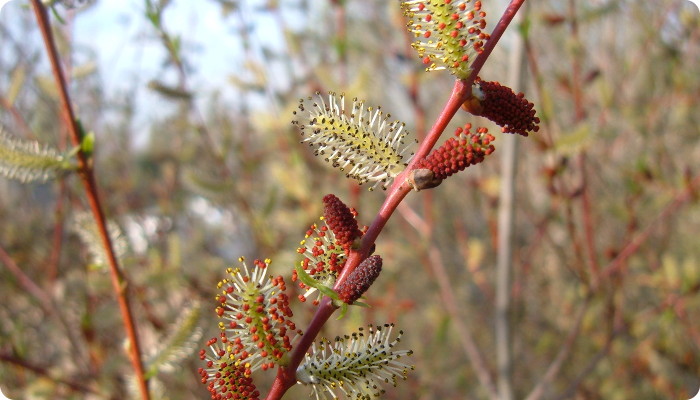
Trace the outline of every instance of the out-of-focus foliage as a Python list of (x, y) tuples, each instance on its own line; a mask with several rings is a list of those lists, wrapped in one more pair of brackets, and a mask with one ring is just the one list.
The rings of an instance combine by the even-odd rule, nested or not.
[[(531, 1), (527, 16), (528, 94), (542, 120), (541, 131), (519, 142), (515, 280), (512, 291), (515, 397), (526, 398), (564, 346), (571, 346), (560, 371), (546, 387), (543, 398), (606, 399), (653, 398), (688, 399), (700, 386), (700, 250), (696, 241), (700, 215), (697, 199), (700, 149), (700, 16), (688, 1), (551, 1)], [(324, 89), (364, 99), (407, 123), (410, 133), (421, 136), (449, 95), (452, 77), (426, 73), (412, 50), (399, 5), (383, 0), (315, 1), (213, 1), (229, 31), (242, 44), (240, 54), (220, 48), (221, 56), (231, 60), (229, 75), (213, 77), (217, 91), (197, 84), (198, 47), (169, 22), (171, 2), (146, 2), (139, 36), (128, 39), (127, 46), (159, 47), (161, 58), (120, 91), (110, 91), (110, 72), (94, 67), (101, 44), (71, 34), (74, 21), (86, 18), (91, 6), (68, 11), (57, 4), (59, 44), (65, 58), (74, 60), (71, 84), (73, 98), (85, 128), (96, 132), (95, 167), (109, 218), (121, 227), (130, 247), (122, 258), (144, 348), (167, 354), (160, 346), (192, 299), (204, 302), (201, 324), (206, 336), (216, 333), (213, 298), (218, 280), (238, 256), (274, 259), (274, 274), (290, 275), (305, 228), (320, 216), (323, 195), (333, 192), (360, 211), (360, 223), (369, 224), (383, 197), (381, 191), (360, 191), (311, 154), (290, 123), (298, 99)], [(87, 207), (76, 178), (64, 177), (54, 183), (25, 185), (0, 179), (0, 386), (9, 398), (124, 398), (128, 392), (129, 364), (124, 354), (124, 335), (107, 274), (91, 267), (91, 255), (69, 226)], [(371, 309), (353, 308), (343, 320), (327, 324), (327, 338), (376, 321), (394, 322), (405, 331), (401, 344), (415, 350), (415, 368), (405, 386), (387, 392), (386, 398), (406, 399), (487, 398), (462, 350), (459, 332), (444, 307), (427, 251), (438, 249), (465, 323), (480, 346), (491, 373), (495, 373), (493, 329), (495, 247), (499, 169), (496, 156), (434, 190), (411, 195), (408, 204), (430, 224), (431, 240), (423, 240), (400, 215), (395, 215), (377, 243), (385, 270), (365, 298)], [(30, 9), (5, 7), (0, 24), (0, 122), (20, 138), (39, 141), (62, 151), (69, 148), (54, 88)], [(196, 372), (199, 360), (192, 353), (156, 373), (163, 399), (204, 398), (207, 394)], [(485, 80), (504, 80), (508, 51), (507, 35), (481, 74)], [(485, 0), (489, 28), (494, 26), (502, 8)], [(470, 122), (496, 128), (463, 112), (455, 118), (454, 127)], [(25, 278), (35, 283), (54, 306), (28, 288)], [(310, 313), (299, 307), (297, 325), (303, 327)], [(308, 392), (296, 387), (287, 396), (301, 399)], [(21, 274), (7, 266), (11, 260), (21, 269)]]

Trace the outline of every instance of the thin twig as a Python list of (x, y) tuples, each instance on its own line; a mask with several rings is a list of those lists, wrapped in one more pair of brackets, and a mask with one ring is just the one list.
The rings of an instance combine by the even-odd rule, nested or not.
[[(498, 373), (497, 378), (498, 395), (500, 400), (511, 400), (515, 397), (512, 379), (513, 369), (513, 361), (511, 332), (513, 328), (511, 324), (511, 304), (513, 296), (512, 287), (515, 216), (516, 192), (515, 187), (517, 171), (517, 164), (518, 138), (507, 134), (501, 145), (501, 183), (498, 210), (498, 233), (497, 257), (495, 277), (495, 347)], [(522, 91), (523, 84), (526, 67), (522, 36), (514, 31), (512, 38), (507, 84), (517, 92)], [(513, 21), (517, 22), (523, 18), (521, 12)]]
[(583, 320), (589, 308), (591, 297), (589, 294), (585, 299), (576, 317), (574, 324), (557, 354), (544, 374), (530, 393), (524, 400), (539, 400), (544, 394), (545, 390), (559, 373), (563, 367), (564, 363), (571, 353), (576, 340), (580, 334)]
[[(599, 264), (597, 260), (597, 250), (593, 225), (594, 224), (591, 206), (590, 192), (591, 192), (588, 181), (587, 160), (586, 152), (582, 151), (578, 157), (578, 164), (581, 175), (581, 204), (585, 244), (590, 272), (590, 279), (595, 286), (599, 277)], [(574, 124), (577, 124), (584, 120), (586, 115), (583, 96), (581, 72), (582, 58), (583, 52), (573, 52), (574, 61), (571, 65), (572, 70), (571, 83), (571, 91), (574, 108)], [(576, 0), (569, 0), (569, 18), (570, 24), (571, 40), (578, 45), (582, 45), (579, 31), (578, 18), (576, 12)]]
[(697, 194), (698, 187), (700, 187), (700, 174), (687, 183), (686, 188), (676, 195), (658, 215), (640, 232), (631, 239), (619, 253), (601, 272), (601, 281), (603, 281), (623, 268), (626, 264), (627, 259), (633, 255), (644, 244), (658, 224), (669, 219), (671, 215), (680, 211), (681, 207), (686, 203), (693, 199)]
[[(142, 363), (138, 336), (130, 305), (127, 298), (127, 288), (116, 257), (107, 228), (106, 219), (99, 197), (95, 177), (89, 158), (83, 151), (79, 150), (76, 155), (79, 174), (107, 257), (113, 289), (117, 298), (127, 336), (129, 340), (128, 354), (133, 367), (136, 381), (143, 400), (148, 400), (150, 397)], [(53, 74), (58, 86), (64, 120), (67, 126), (73, 145), (79, 147), (82, 141), (82, 131), (72, 107), (65, 78), (51, 28), (48, 12), (40, 0), (31, 0), (37, 22), (41, 32), (52, 68)]]
[[(480, 351), (478, 345), (469, 328), (465, 323), (464, 316), (460, 311), (460, 307), (453, 294), (454, 292), (450, 284), (450, 278), (447, 272), (439, 248), (432, 246), (428, 249), (426, 263), (429, 267), (438, 284), (442, 301), (458, 333), (458, 337), (468, 359), (471, 364), (479, 382), (486, 391), (491, 399), (500, 400), (497, 389), (489, 372), (489, 368), (484, 357)], [(404, 204), (397, 209), (406, 220), (418, 233), (423, 241), (429, 241), (430, 233), (430, 225), (412, 209)]]
[(69, 388), (73, 391), (85, 394), (99, 394), (96, 390), (81, 383), (55, 377), (51, 372), (45, 368), (34, 364), (10, 354), (0, 353), (0, 360), (4, 362), (10, 363), (30, 371), (36, 374), (46, 378), (56, 383), (67, 386)]
[(587, 365), (583, 369), (562, 393), (555, 398), (555, 400), (563, 400), (572, 397), (577, 389), (586, 377), (594, 370), (598, 363), (604, 359), (610, 352), (614, 338), (619, 334), (619, 331), (614, 331), (608, 338), (604, 347), (599, 350), (589, 361)]
[(486, 42), (481, 53), (479, 53), (471, 66), (472, 72), (466, 81), (471, 84), (474, 81), (499, 40), (512, 20), (515, 16), (525, 0), (512, 0), (508, 6)]
[(65, 331), (76, 359), (79, 360), (83, 368), (89, 368), (85, 348), (80, 345), (79, 335), (75, 330), (75, 325), (68, 323), (64, 316), (56, 306), (56, 303), (47, 292), (34, 282), (14, 261), (11, 256), (7, 253), (2, 245), (0, 245), (0, 263), (5, 265), (10, 272), (17, 280), (21, 287), (37, 300), (45, 315), (56, 319)]
[(579, 166), (582, 178), (582, 183), (581, 201), (584, 235), (590, 271), (591, 279), (595, 286), (599, 278), (600, 267), (597, 258), (597, 247), (595, 243), (595, 234), (590, 195), (591, 190), (588, 181), (588, 174), (586, 166), (587, 162), (586, 152), (582, 151), (579, 155)]
[(24, 272), (14, 261), (4, 249), (4, 247), (0, 244), (0, 263), (4, 264), (6, 267), (15, 277), (22, 288), (36, 299), (38, 300), (41, 306), (49, 316), (53, 309), (53, 302), (49, 295), (27, 275)]
[(54, 284), (58, 275), (58, 268), (60, 260), (64, 235), (64, 198), (66, 194), (66, 183), (64, 179), (61, 179), (58, 183), (58, 193), (56, 197), (56, 202), (54, 210), (54, 214), (55, 220), (54, 224), (51, 251), (47, 262), (48, 268), (48, 280), (50, 285)]

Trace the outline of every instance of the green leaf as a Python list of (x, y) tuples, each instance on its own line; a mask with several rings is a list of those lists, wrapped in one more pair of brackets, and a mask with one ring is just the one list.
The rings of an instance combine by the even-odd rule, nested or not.
[[(343, 318), (346, 314), (349, 308), (350, 304), (348, 304), (339, 299), (334, 299), (333, 303), (336, 307), (340, 308), (340, 313), (336, 320), (339, 320)], [(351, 305), (365, 308), (369, 308), (370, 306), (368, 304), (358, 301), (354, 301)]]
[[(350, 304), (348, 304), (339, 299), (334, 299), (333, 303), (335, 306), (340, 308), (340, 313), (336, 320), (339, 320), (343, 318), (346, 314), (349, 309)], [(351, 305), (356, 306), (354, 305), (361, 307), (368, 308), (371, 307), (367, 304), (362, 302), (356, 301), (351, 304)]]
[(339, 295), (332, 289), (326, 286), (319, 283), (317, 283), (316, 289), (317, 289), (322, 293), (330, 298), (334, 300), (339, 300)]
[(6, 98), (9, 104), (13, 105), (20, 91), (24, 84), (26, 76), (26, 70), (24, 65), (19, 65), (12, 73), (10, 84), (10, 86), (7, 91)]
[(71, 72), (74, 79), (79, 79), (90, 76), (94, 75), (97, 71), (97, 63), (94, 61), (89, 61), (73, 68)]
[(299, 265), (298, 264), (295, 268), (295, 269), (297, 273), (299, 280), (307, 286), (316, 287), (316, 286), (318, 282), (312, 277)]
[(146, 17), (156, 29), (160, 26), (160, 11), (156, 5), (150, 0), (144, 0), (145, 12)]
[(66, 24), (65, 20), (61, 17), (56, 8), (55, 3), (53, 4), (52, 4), (50, 8), (51, 10), (53, 15), (60, 24), (64, 25)]
[(170, 86), (164, 83), (160, 82), (156, 80), (152, 80), (147, 84), (148, 88), (157, 92), (163, 96), (171, 99), (182, 100), (191, 100), (192, 96), (192, 93), (173, 86)]
[(518, 30), (521, 36), (522, 36), (522, 40), (527, 41), (529, 38), (530, 29), (532, 25), (532, 20), (528, 17), (527, 17), (523, 19), (523, 21), (519, 24), (518, 29)]
[(366, 303), (358, 301), (354, 301), (352, 305), (354, 305), (365, 308), (370, 308), (371, 306)]
[(90, 155), (92, 154), (94, 150), (95, 140), (95, 136), (94, 132), (91, 131), (84, 136), (81, 142), (80, 148), (86, 155)]
[(179, 36), (175, 36), (170, 39), (170, 46), (173, 52), (173, 56), (178, 60), (180, 60), (181, 44), (181, 39)]
[(301, 282), (310, 287), (314, 288), (318, 290), (323, 294), (332, 299), (337, 301), (341, 301), (338, 294), (332, 289), (322, 284), (315, 279), (310, 275), (298, 264), (295, 268), (298, 277)]
[(338, 320), (339, 320), (343, 318), (346, 314), (348, 310), (349, 309), (348, 304), (343, 302), (340, 306), (340, 311), (339, 316), (335, 319)]

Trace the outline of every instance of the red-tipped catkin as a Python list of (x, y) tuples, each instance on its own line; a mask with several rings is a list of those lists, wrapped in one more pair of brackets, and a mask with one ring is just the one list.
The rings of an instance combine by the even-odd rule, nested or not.
[(511, 89), (496, 82), (488, 82), (479, 80), (474, 84), (473, 91), (474, 97), (463, 104), (463, 107), (472, 114), (485, 117), (502, 127), (503, 133), (516, 133), (523, 136), (528, 136), (528, 132), (538, 132), (540, 119), (535, 116), (536, 112), (534, 108), (534, 104), (529, 102), (522, 93), (515, 94)]
[(350, 247), (355, 239), (361, 237), (362, 233), (359, 228), (354, 214), (351, 209), (342, 202), (339, 198), (332, 194), (328, 194), (323, 198), (324, 208), (323, 214), (326, 223), (335, 236), (336, 243), (345, 249)]
[(348, 277), (337, 289), (340, 299), (347, 304), (351, 304), (362, 296), (369, 288), (380, 274), (382, 266), (382, 258), (378, 255), (373, 255), (364, 260)]
[(250, 375), (250, 370), (246, 363), (239, 363), (229, 359), (226, 348), (229, 344), (224, 333), (220, 339), (213, 338), (206, 343), (209, 348), (211, 353), (207, 353), (205, 349), (200, 351), (200, 359), (206, 363), (206, 367), (197, 369), (200, 376), (201, 383), (207, 385), (207, 389), (211, 395), (211, 399), (227, 399), (258, 400), (260, 395)]
[(492, 153), (495, 149), (491, 143), (496, 139), (489, 134), (487, 128), (479, 127), (473, 134), (471, 131), (471, 124), (466, 124), (464, 128), (460, 127), (455, 132), (455, 137), (451, 137), (441, 146), (433, 151), (424, 159), (417, 163), (416, 169), (427, 169), (433, 172), (433, 179), (439, 182), (447, 177), (468, 167), (482, 162), (486, 156)]

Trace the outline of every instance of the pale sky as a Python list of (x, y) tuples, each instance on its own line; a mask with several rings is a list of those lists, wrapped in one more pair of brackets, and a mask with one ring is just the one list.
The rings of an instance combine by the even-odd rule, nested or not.
[[(108, 98), (137, 87), (137, 109), (142, 114), (136, 116), (134, 131), (147, 131), (149, 123), (160, 115), (166, 115), (171, 104), (163, 100), (158, 94), (147, 88), (148, 81), (158, 79), (171, 84), (175, 83), (174, 75), (160, 76), (164, 70), (162, 64), (165, 59), (164, 51), (144, 15), (144, 0), (97, 0), (95, 5), (82, 12), (76, 19), (73, 34), (74, 45), (84, 52), (90, 51), (95, 53), (104, 91)], [(184, 39), (183, 47), (192, 70), (188, 75), (190, 88), (196, 88), (198, 101), (204, 101), (215, 91), (220, 92), (222, 101), (236, 102), (236, 89), (228, 83), (228, 77), (234, 74), (241, 75), (245, 58), (237, 30), (246, 29), (253, 40), (271, 47), (284, 41), (275, 21), (263, 10), (264, 0), (244, 0), (237, 3), (242, 9), (241, 14), (247, 17), (241, 18), (235, 14), (223, 17), (219, 5), (214, 1), (200, 0), (173, 0), (164, 15), (166, 29), (173, 34), (177, 34)], [(28, 0), (14, 0), (0, 11), (0, 22), (11, 25), (13, 13), (27, 12)], [(292, 16), (288, 22), (293, 25), (303, 19)], [(65, 13), (65, 9), (59, 5), (59, 12)], [(241, 27), (242, 20), (249, 26)], [(1, 5), (9, 0), (0, 0)], [(207, 109), (203, 103), (200, 109)]]
[[(146, 86), (151, 79), (158, 79), (167, 84), (175, 84), (176, 80), (171, 67), (169, 75), (163, 75), (166, 56), (152, 26), (144, 17), (144, 0), (97, 0), (96, 4), (81, 12), (75, 20), (73, 32), (73, 43), (77, 54), (84, 54), (79, 59), (86, 59), (85, 54), (92, 54), (96, 57), (104, 92), (108, 97), (137, 88), (137, 110), (143, 114), (136, 116), (135, 131), (146, 131), (148, 123), (161, 114), (168, 114), (167, 108), (172, 105)], [(178, 35), (183, 39), (183, 48), (191, 70), (188, 74), (188, 85), (196, 90), (198, 101), (205, 101), (212, 92), (221, 92), (221, 100), (235, 102), (236, 89), (227, 83), (229, 75), (240, 74), (245, 57), (237, 32), (242, 28), (239, 16), (233, 13), (226, 17), (222, 16), (220, 5), (213, 1), (193, 0), (173, 0), (162, 17), (166, 28), (173, 36)], [(247, 0), (241, 2), (242, 14), (255, 19), (255, 24), (246, 27), (253, 40), (271, 47), (283, 41), (281, 33), (260, 5), (264, 0)], [(0, 22), (11, 26), (14, 13), (27, 13), (28, 0), (14, 0), (0, 11)], [(59, 13), (63, 15), (66, 11), (64, 7), (58, 6)], [(9, 0), (0, 0), (3, 4)]]

